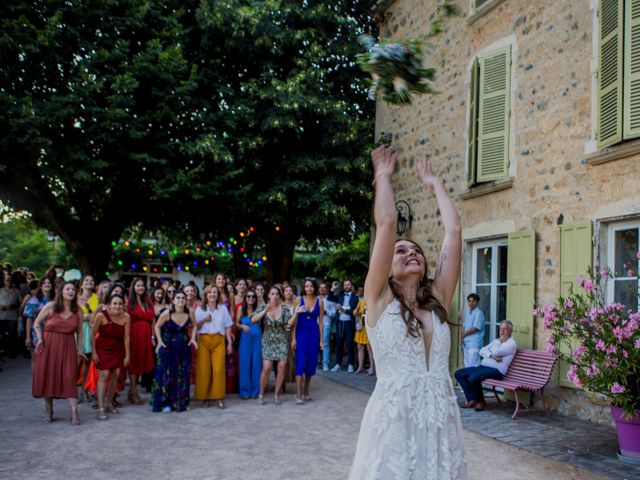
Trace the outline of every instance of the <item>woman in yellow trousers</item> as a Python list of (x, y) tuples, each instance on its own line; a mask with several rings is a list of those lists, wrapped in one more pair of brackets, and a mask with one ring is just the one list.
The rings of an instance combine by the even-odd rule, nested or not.
[(198, 344), (196, 360), (196, 372), (195, 399), (203, 401), (203, 407), (209, 407), (209, 401), (214, 400), (221, 409), (225, 409), (225, 355), (230, 355), (233, 351), (231, 328), (233, 324), (229, 311), (221, 301), (222, 295), (218, 287), (210, 284), (205, 290), (205, 296), (206, 302), (195, 310), (195, 316), (198, 332)]

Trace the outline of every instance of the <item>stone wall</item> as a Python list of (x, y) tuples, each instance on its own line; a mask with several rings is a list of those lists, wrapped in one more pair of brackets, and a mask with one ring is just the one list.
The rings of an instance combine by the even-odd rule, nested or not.
[[(467, 261), (471, 242), (525, 228), (536, 230), (536, 304), (552, 302), (559, 293), (559, 219), (565, 223), (590, 219), (596, 221), (611, 217), (640, 216), (640, 201), (637, 193), (640, 174), (640, 153), (600, 164), (589, 160), (588, 152), (595, 150), (594, 45), (593, 37), (595, 1), (576, 0), (496, 1), (496, 7), (469, 23), (468, 2), (460, 0), (464, 15), (446, 21), (444, 33), (433, 40), (433, 53), (425, 63), (437, 69), (436, 87), (440, 94), (417, 98), (411, 106), (393, 107), (378, 101), (375, 134), (392, 133), (394, 146), (400, 153), (399, 169), (394, 177), (397, 200), (408, 200), (414, 211), (415, 221), (409, 235), (424, 247), (430, 259), (429, 266), (434, 269), (443, 233), (434, 197), (417, 184), (413, 169), (416, 159), (427, 154), (431, 155), (435, 171), (441, 175), (460, 211), (463, 224)], [(468, 191), (466, 156), (470, 67), (475, 55), (508, 44), (512, 45), (510, 143), (509, 175), (513, 181), (509, 188), (465, 199), (459, 197)], [(398, 0), (389, 4), (381, 31), (381, 37), (401, 39), (422, 36), (429, 31), (429, 20), (438, 2), (426, 0)], [(605, 404), (582, 392), (554, 385), (550, 391), (552, 406), (564, 414), (573, 414), (596, 421), (611, 421)], [(541, 325), (536, 325), (534, 342), (541, 349), (547, 336)], [(470, 262), (463, 264), (463, 287), (470, 282)]]

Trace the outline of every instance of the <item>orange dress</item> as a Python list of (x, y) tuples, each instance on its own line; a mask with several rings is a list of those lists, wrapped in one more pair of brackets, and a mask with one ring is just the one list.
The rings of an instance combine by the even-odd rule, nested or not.
[(77, 398), (76, 382), (78, 359), (75, 335), (81, 320), (77, 312), (64, 319), (59, 313), (54, 312), (47, 318), (43, 334), (44, 352), (35, 352), (35, 358), (32, 382), (32, 393), (34, 397), (57, 398)]

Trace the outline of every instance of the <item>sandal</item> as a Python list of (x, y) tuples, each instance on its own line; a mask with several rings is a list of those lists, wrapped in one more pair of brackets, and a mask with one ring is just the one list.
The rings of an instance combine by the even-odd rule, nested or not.
[(303, 395), (304, 400), (307, 401), (313, 401), (313, 398), (308, 394), (304, 394), (306, 395)]
[(472, 401), (467, 401), (467, 402), (463, 404), (461, 408), (473, 408), (477, 405), (475, 401), (471, 400)]
[(72, 407), (72, 412), (71, 425), (76, 426), (80, 425), (81, 423), (78, 415), (78, 411), (77, 407)]
[(263, 395), (259, 395), (257, 399), (257, 404), (260, 405), (265, 405), (265, 401)]
[(224, 409), (226, 408), (225, 405), (224, 400), (218, 400), (217, 403), (218, 408), (220, 409)]
[(115, 406), (113, 405), (110, 406), (106, 408), (106, 413), (113, 414), (118, 414), (119, 412)]
[(138, 396), (134, 396), (132, 392), (130, 392), (128, 396), (129, 403), (133, 404), (134, 405), (143, 405), (145, 402)]
[(107, 420), (107, 416), (105, 413), (104, 408), (98, 408), (98, 410), (97, 419), (102, 421), (103, 420)]
[(274, 395), (274, 404), (279, 405), (283, 404), (282, 403), (278, 395)]
[(303, 405), (304, 403), (304, 402), (303, 398), (299, 397), (296, 396), (295, 400), (295, 404), (298, 405)]

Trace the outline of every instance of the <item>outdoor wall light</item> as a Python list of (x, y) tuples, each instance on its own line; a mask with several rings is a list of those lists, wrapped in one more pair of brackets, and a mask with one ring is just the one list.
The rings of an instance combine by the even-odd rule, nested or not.
[(408, 202), (403, 200), (399, 200), (401, 201), (397, 201), (395, 205), (397, 210), (397, 235), (402, 236), (411, 228), (413, 219), (412, 211)]

